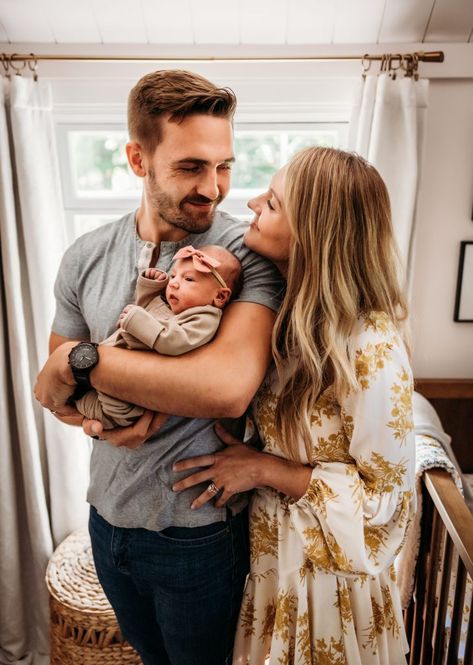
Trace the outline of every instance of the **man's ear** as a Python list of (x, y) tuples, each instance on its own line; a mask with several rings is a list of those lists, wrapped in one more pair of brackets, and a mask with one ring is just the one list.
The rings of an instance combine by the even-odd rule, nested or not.
[(227, 287), (221, 287), (218, 291), (213, 301), (213, 305), (218, 308), (221, 309), (227, 304), (231, 297), (232, 293), (231, 289)]
[(146, 174), (146, 167), (144, 151), (139, 143), (135, 141), (131, 141), (126, 144), (126, 152), (128, 161), (131, 168), (134, 174), (139, 177), (144, 177)]

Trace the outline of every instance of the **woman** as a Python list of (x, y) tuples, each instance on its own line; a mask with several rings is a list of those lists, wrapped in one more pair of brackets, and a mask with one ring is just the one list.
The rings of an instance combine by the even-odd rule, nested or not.
[(218, 428), (227, 449), (214, 455), (179, 462), (175, 470), (205, 467), (176, 485), (177, 491), (203, 481), (214, 483), (194, 503), (195, 509), (211, 498), (213, 487), (222, 490), (216, 504), (224, 504), (232, 494), (254, 487), (250, 516), (251, 568), (241, 609), (233, 663), (263, 665), (269, 653), (269, 663), (374, 665), (405, 663), (406, 644), (393, 564), (414, 510), (414, 449), (411, 408), (412, 380), (407, 351), (402, 339), (407, 310), (399, 283), (387, 190), (377, 171), (358, 156), (334, 149), (317, 147), (304, 150), (273, 178), (271, 189), (248, 204), (256, 215), (244, 239), (248, 246), (273, 260), (287, 280), (287, 292), (275, 325), (272, 344), (275, 366), (254, 400), (254, 415), (265, 448), (260, 452), (242, 445)]

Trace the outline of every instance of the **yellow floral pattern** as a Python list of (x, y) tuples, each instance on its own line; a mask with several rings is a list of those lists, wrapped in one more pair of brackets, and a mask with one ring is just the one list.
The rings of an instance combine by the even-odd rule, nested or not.
[(372, 452), (370, 462), (364, 460), (360, 457), (357, 463), (361, 476), (364, 481), (367, 488), (378, 492), (392, 492), (396, 486), (401, 487), (404, 481), (404, 477), (407, 472), (407, 460), (403, 458), (397, 463), (392, 463), (387, 460), (380, 454), (376, 452)]
[[(309, 458), (313, 471), (306, 493), (297, 501), (267, 487), (254, 491), (250, 516), (250, 544), (251, 566), (241, 610), (234, 651), (234, 665), (405, 665), (406, 643), (393, 565), (394, 558), (401, 546), (415, 507), (414, 480), (414, 438), (412, 424), (412, 377), (406, 352), (397, 331), (385, 314), (373, 312), (361, 320), (353, 341), (355, 370), (359, 387), (337, 402), (330, 387), (321, 395), (311, 414), (312, 448)], [(266, 452), (282, 455), (277, 445), (275, 415), (278, 391), (277, 376), (270, 374), (254, 400), (254, 415)], [(303, 464), (307, 459), (304, 444), (300, 442), (299, 457)]]
[(319, 436), (317, 449), (312, 461), (314, 465), (318, 462), (323, 461), (336, 461), (350, 463), (351, 459), (349, 452), (349, 442), (345, 428), (331, 434), (327, 437)]
[(367, 390), (370, 386), (370, 382), (376, 375), (378, 371), (383, 369), (386, 363), (390, 358), (390, 354), (393, 348), (392, 343), (386, 342), (381, 342), (376, 344), (368, 343), (364, 348), (356, 350), (356, 375), (360, 385), (363, 390)]
[(274, 515), (272, 519), (264, 508), (259, 508), (259, 510), (254, 512), (250, 526), (251, 559), (258, 562), (260, 557), (264, 555), (269, 555), (276, 556), (278, 543), (277, 534), (278, 521)]
[(399, 383), (394, 383), (391, 388), (392, 395), (391, 400), (394, 404), (391, 413), (393, 420), (388, 422), (388, 426), (394, 430), (394, 437), (400, 441), (401, 445), (405, 442), (409, 433), (413, 431), (414, 424), (412, 418), (412, 401), (413, 385), (408, 371), (404, 368), (398, 373)]

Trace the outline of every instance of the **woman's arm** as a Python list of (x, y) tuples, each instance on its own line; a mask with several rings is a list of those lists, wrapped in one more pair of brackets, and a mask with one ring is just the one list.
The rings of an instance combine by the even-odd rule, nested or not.
[[(243, 444), (225, 430), (218, 422), (215, 427), (216, 433), (228, 447), (219, 452), (177, 462), (174, 466), (174, 470), (179, 472), (200, 467), (206, 467), (173, 485), (173, 491), (180, 491), (203, 482), (214, 483), (222, 492), (215, 504), (222, 507), (235, 494), (259, 487), (270, 487), (297, 500), (304, 495), (308, 487), (312, 471), (311, 467), (266, 453), (260, 452), (249, 446)], [(206, 490), (194, 501), (191, 507), (196, 510), (209, 500), (214, 498), (214, 494)]]
[[(125, 350), (111, 347), (100, 347), (100, 361), (91, 373), (91, 382), (94, 388), (123, 400), (140, 405), (148, 409), (187, 417), (212, 418), (240, 416), (244, 412), (264, 377), (271, 358), (270, 342), (275, 313), (263, 305), (236, 302), (226, 308), (217, 334), (212, 342), (190, 353), (177, 357), (165, 357), (155, 353)], [(68, 362), (68, 355), (75, 342), (66, 342), (53, 352), (39, 375), (34, 393), (44, 407), (57, 410), (63, 406), (74, 389), (74, 382)]]

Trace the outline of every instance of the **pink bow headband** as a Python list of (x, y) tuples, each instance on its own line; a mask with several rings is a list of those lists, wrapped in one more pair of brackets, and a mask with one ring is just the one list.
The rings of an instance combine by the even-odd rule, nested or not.
[(174, 255), (173, 260), (185, 259), (192, 258), (194, 268), (199, 272), (210, 273), (215, 277), (222, 287), (227, 288), (227, 286), (223, 278), (216, 269), (222, 263), (190, 245), (182, 248)]

